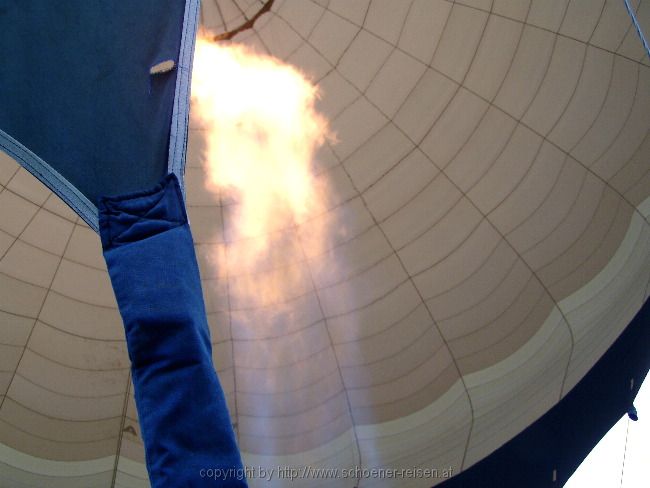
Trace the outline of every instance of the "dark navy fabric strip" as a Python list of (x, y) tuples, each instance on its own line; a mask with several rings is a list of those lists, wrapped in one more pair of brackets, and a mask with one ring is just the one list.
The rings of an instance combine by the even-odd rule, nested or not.
[(104, 198), (99, 201), (100, 234), (109, 273), (125, 329), (137, 407), (151, 485), (155, 488), (211, 486), (243, 487), (247, 485), (224, 394), (213, 366), (210, 336), (193, 242), (177, 178), (172, 173), (153, 189), (115, 198)]
[[(43, 0), (28, 3), (13, 2), (0, 11), (0, 17), (9, 27), (0, 31), (0, 46), (11, 53), (0, 67), (0, 147), (60, 197), (97, 232), (98, 226), (96, 201), (99, 195), (126, 193), (152, 186), (166, 173), (176, 173), (182, 188), (187, 140), (191, 71), (194, 45), (198, 22), (199, 0), (140, 0), (116, 5), (107, 1), (92, 3), (76, 0), (63, 6)], [(151, 66), (170, 62), (172, 70), (151, 74)], [(21, 41), (26, 38), (32, 39), (28, 44)]]

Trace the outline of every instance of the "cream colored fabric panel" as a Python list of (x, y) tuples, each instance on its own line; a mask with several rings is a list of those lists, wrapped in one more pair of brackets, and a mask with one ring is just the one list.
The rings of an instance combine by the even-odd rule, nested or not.
[[(23, 356), (7, 393), (8, 397), (40, 413), (62, 419), (75, 420), (96, 420), (110, 418), (120, 415), (123, 401), (118, 394), (113, 395), (109, 388), (124, 390), (126, 372), (114, 373), (116, 372), (98, 373), (64, 368), (41, 358), (28, 350)], [(79, 387), (94, 396), (74, 396)], [(40, 372), (40, 379), (47, 387), (33, 379), (33, 374)], [(43, 366), (49, 366), (47, 373), (42, 370)], [(69, 384), (73, 379), (79, 382), (75, 385)], [(57, 383), (61, 385), (59, 391), (55, 390)], [(122, 385), (118, 384), (123, 379)]]
[[(357, 428), (364, 466), (369, 467), (405, 468), (424, 467), (444, 469), (451, 467), (456, 473), (460, 470), (468, 437), (471, 412), (466, 393), (461, 383), (457, 381), (446, 392), (425, 408), (411, 414), (392, 421)], [(364, 479), (359, 486), (390, 486), (395, 480), (378, 480)], [(404, 481), (412, 486), (430, 486), (441, 480), (435, 479), (414, 479)]]
[(26, 473), (32, 473), (36, 475), (50, 476), (54, 478), (58, 477), (73, 476), (81, 477), (95, 475), (109, 470), (114, 465), (114, 456), (108, 456), (90, 460), (80, 461), (72, 461), (64, 462), (34, 457), (28, 454), (16, 450), (3, 444), (0, 444), (0, 451), (3, 464), (10, 466)]
[(27, 170), (21, 167), (12, 177), (10, 181), (7, 183), (6, 188), (12, 192), (41, 207), (49, 195), (50, 191), (30, 174)]
[[(438, 175), (439, 171), (426, 157), (420, 150), (417, 149), (411, 152), (385, 174), (371, 187), (364, 193), (364, 201), (369, 210), (378, 222), (382, 222), (399, 209), (405, 206), (413, 197), (421, 192)], [(389, 200), (385, 196), (389, 190), (393, 194)]]
[[(520, 124), (515, 129), (503, 150), (486, 172), (467, 193), (468, 197), (481, 212), (488, 215), (513, 194), (518, 191), (521, 184), (524, 190), (530, 187), (529, 171), (538, 170), (533, 165), (541, 149), (543, 139), (528, 128)], [(540, 184), (544, 183), (543, 179)]]
[(39, 286), (33, 285), (9, 276), (0, 272), (0, 288), (4, 291), (0, 296), (0, 309), (10, 314), (30, 318), (35, 318), (38, 314), (40, 308), (46, 295), (47, 290)]
[[(304, 249), (308, 250), (321, 248), (324, 252), (328, 252), (335, 248), (368, 231), (373, 225), (373, 220), (361, 198), (355, 197), (344, 201), (327, 212), (305, 222), (298, 227), (299, 239)], [(318, 235), (318, 230), (323, 228), (333, 229), (336, 231), (324, 236), (322, 241), (315, 241)], [(312, 258), (314, 254), (307, 251), (307, 258)]]
[(343, 165), (355, 186), (361, 193), (373, 185), (385, 174), (400, 163), (407, 155), (413, 151), (414, 146), (395, 124), (389, 123), (381, 129), (347, 159)]
[(647, 198), (638, 206), (638, 210), (641, 215), (647, 220), (649, 219), (650, 213), (650, 197), (648, 198)]
[[(555, 261), (577, 239), (581, 236), (590, 225), (597, 227), (607, 227), (612, 218), (605, 218), (605, 225), (600, 221), (598, 211), (602, 206), (603, 201), (611, 206), (616, 206), (621, 202), (597, 177), (585, 171), (578, 165), (572, 165), (560, 175), (566, 186), (556, 186), (547, 199), (525, 224), (521, 225), (508, 236), (508, 240), (516, 247), (526, 261), (536, 270)], [(544, 220), (539, 219), (542, 214), (546, 216)]]
[(49, 488), (102, 488), (110, 486), (112, 478), (112, 466), (103, 472), (95, 474), (83, 476), (74, 476), (70, 475), (56, 476), (40, 475), (18, 469), (4, 463), (0, 463), (0, 481), (3, 487), (12, 488), (37, 487), (45, 486)]
[(494, 107), (490, 107), (486, 112), (474, 132), (454, 158), (444, 169), (446, 174), (457, 186), (461, 191), (466, 192), (479, 182), (498, 157), (502, 154), (516, 127), (516, 121)]
[[(310, 267), (316, 288), (325, 288), (348, 280), (361, 273), (389, 257), (393, 252), (387, 240), (377, 227), (372, 227), (367, 231), (336, 247), (326, 254), (314, 257), (310, 262)], [(345, 263), (345, 266), (333, 266), (332, 263)]]
[(464, 377), (472, 402), (474, 418), (464, 469), (481, 460), (485, 451), (494, 451), (540, 417), (557, 402), (560, 396), (564, 375), (571, 350), (571, 339), (568, 326), (559, 310), (555, 306), (542, 325), (531, 338), (514, 353), (499, 363)]
[[(186, 175), (188, 211), (192, 224), (213, 345), (213, 357), (245, 459), (250, 466), (404, 467), (468, 468), (526, 428), (568, 392), (610, 346), (649, 294), (650, 65), (621, 0), (275, 0), (272, 11), (233, 39), (291, 62), (310, 76), (322, 92), (316, 108), (328, 117), (339, 142), (320, 148), (316, 162), (317, 188), (327, 211), (278, 234), (277, 271), (266, 260), (253, 270), (237, 266), (248, 245), (234, 238), (235, 201), (205, 188), (203, 126), (191, 118)], [(70, 209), (7, 156), (0, 154), (0, 482), (9, 486), (110, 486), (115, 468), (115, 487), (148, 487), (122, 326), (96, 235)], [(262, 8), (258, 0), (207, 0), (202, 3), (202, 25), (218, 34), (239, 26)], [(294, 278), (285, 295), (253, 297), (237, 292), (263, 277), (282, 279), (287, 272)], [(312, 480), (308, 486), (394, 486), (389, 480)], [(632, 2), (643, 25), (650, 25), (650, 1)], [(404, 486), (431, 486), (436, 480), (405, 480)], [(314, 246), (320, 228), (333, 229), (321, 245)]]
[(473, 133), (488, 109), (488, 105), (485, 101), (466, 89), (462, 88), (455, 93), (453, 98), (422, 141), (420, 147), (436, 166), (443, 169), (456, 156)]
[(25, 243), (18, 238), (14, 243), (6, 252), (0, 264), (0, 273), (23, 282), (43, 288), (46, 288), (52, 280), (59, 264), (60, 258), (38, 248)]
[(11, 181), (20, 168), (20, 165), (12, 158), (8, 155), (3, 152), (0, 155), (0, 186), (4, 189), (7, 183)]
[(288, 57), (287, 62), (300, 69), (312, 79), (319, 80), (331, 71), (331, 64), (308, 43), (302, 43), (298, 49), (297, 49)]
[(569, 391), (604, 352), (629, 322), (642, 304), (650, 274), (650, 230), (646, 221), (635, 212), (632, 217), (629, 228), (619, 248), (607, 265), (584, 287), (557, 303), (570, 324), (575, 342), (565, 386), (564, 394)]
[[(461, 198), (426, 229), (422, 233), (418, 233), (411, 242), (406, 243), (403, 247), (398, 248), (398, 254), (403, 261), (407, 270), (411, 273), (436, 264), (441, 261), (461, 245), (474, 231), (479, 225), (481, 218), (480, 214), (467, 199)], [(422, 220), (426, 222), (426, 220), (423, 215)]]
[(83, 222), (72, 209), (53, 193), (51, 193), (43, 206), (43, 208), (57, 215), (62, 217), (71, 222), (76, 222), (80, 224)]
[(480, 43), (477, 49), (469, 71), (465, 80), (464, 85), (485, 99), (492, 100), (496, 95), (510, 69), (520, 39), (523, 31), (523, 25), (506, 17), (491, 16), (488, 21)]
[[(292, 467), (301, 468), (307, 465), (316, 468), (328, 468), (334, 466), (344, 469), (349, 469), (360, 463), (356, 446), (355, 435), (352, 430), (347, 430), (334, 439), (316, 448), (294, 454), (276, 455), (263, 455), (251, 453), (243, 449), (242, 456), (246, 464), (256, 469), (260, 467), (269, 472), (274, 469), (273, 479), (249, 479), (249, 486), (258, 487), (269, 486), (280, 487), (289, 485), (288, 480), (278, 478), (278, 467)], [(356, 479), (341, 480), (343, 479), (324, 481), (320, 479), (308, 479), (294, 480), (293, 486), (332, 486), (351, 487), (355, 486)]]
[(129, 370), (129, 361), (125, 343), (121, 341), (105, 341), (80, 337), (61, 331), (38, 320), (31, 333), (29, 345), (29, 349), (41, 357), (46, 358), (58, 364), (85, 371), (94, 371), (119, 372)]
[(203, 167), (197, 167), (195, 168), (187, 168), (185, 176), (186, 180), (186, 184), (196, 187), (197, 190), (187, 195), (186, 202), (188, 206), (215, 206), (215, 199), (214, 194), (209, 191), (202, 182), (206, 182), (206, 173)]
[[(319, 21), (312, 31), (307, 41), (318, 52), (330, 63), (334, 65), (339, 61), (347, 48), (359, 31), (359, 27), (342, 17), (327, 11), (320, 17)], [(337, 32), (336, 36), (331, 35), (332, 32)]]
[[(115, 477), (115, 487), (134, 488), (149, 488), (150, 484), (149, 483), (148, 476), (145, 465), (139, 462), (135, 462), (124, 456), (121, 450), (121, 454), (118, 461), (116, 474)], [(123, 449), (124, 447), (124, 440), (123, 442)]]
[[(454, 338), (449, 338), (450, 347), (463, 373), (477, 370), (511, 354), (531, 337), (547, 315), (552, 303), (540, 283), (526, 272), (520, 263), (518, 267), (513, 268), (512, 274), (505, 278), (502, 286), (489, 299), (461, 315), (466, 319), (475, 321), (472, 330)], [(511, 300), (510, 307), (501, 309), (493, 303), (500, 298)], [(440, 326), (445, 330), (453, 324), (455, 320), (448, 320)], [(514, 286), (522, 286), (516, 293), (506, 289)]]
[(22, 453), (26, 453), (42, 460), (49, 460), (53, 458), (61, 463), (74, 462), (85, 460), (93, 460), (114, 454), (116, 449), (117, 441), (115, 437), (98, 440), (66, 441), (44, 439), (41, 435), (36, 436), (4, 421), (0, 421), (0, 435), (6, 439), (11, 439), (11, 443), (14, 448)]
[(546, 284), (551, 293), (557, 301), (583, 286), (598, 273), (601, 268), (610, 260), (618, 247), (627, 230), (632, 209), (622, 202), (614, 192), (606, 189), (597, 210), (588, 226), (569, 247), (557, 255), (555, 259), (536, 271), (538, 275)]
[(420, 143), (433, 124), (441, 115), (458, 90), (458, 84), (434, 70), (429, 68), (424, 73), (417, 83), (413, 85), (412, 90), (400, 109), (395, 115), (393, 121), (411, 140)]
[(29, 334), (34, 323), (34, 319), (0, 311), (0, 320), (3, 325), (3, 344), (10, 346), (24, 346), (28, 339)]
[(525, 25), (509, 70), (494, 100), (495, 105), (516, 119), (520, 119), (531, 104), (547, 72), (547, 68), (554, 50), (556, 36), (545, 30)]
[(588, 130), (571, 150), (571, 154), (579, 161), (586, 165), (590, 166), (609, 148), (624, 126), (634, 104), (640, 69), (638, 64), (616, 56), (613, 63), (608, 89), (608, 94), (601, 107), (597, 116)]
[[(353, 79), (345, 73), (345, 67), (346, 59), (356, 54), (360, 59), (365, 54), (365, 50), (368, 49), (368, 53), (369, 62), (373, 62), (372, 55), (378, 51), (383, 52), (387, 55), (390, 48), (386, 45), (385, 49), (380, 49), (376, 46), (359, 46), (359, 52), (357, 53), (355, 47), (357, 43), (362, 43), (366, 35), (370, 39), (374, 40), (374, 38), (362, 33), (355, 39), (354, 43), (346, 53), (339, 66), (338, 70), (334, 70), (328, 69), (328, 73), (320, 80), (318, 85), (323, 97), (315, 103), (318, 111), (331, 120), (335, 118), (351, 103), (359, 97), (359, 89), (355, 84), (361, 83)], [(350, 64), (354, 67), (359, 60), (351, 59)], [(326, 96), (329, 93), (335, 93), (338, 95), (334, 97)], [(384, 55), (376, 62), (379, 64), (383, 61)], [(371, 79), (373, 72), (372, 72), (367, 76)]]
[(645, 89), (650, 83), (650, 69), (639, 65), (634, 102), (627, 114), (625, 122), (621, 127), (615, 138), (591, 166), (592, 170), (605, 180), (611, 180), (626, 164), (630, 164), (630, 160), (641, 147), (650, 130), (650, 121), (647, 115), (650, 110), (650, 93)]
[[(438, 173), (425, 187), (406, 202), (404, 206), (392, 214), (379, 224), (394, 249), (399, 250), (412, 243), (419, 237), (431, 232), (431, 230), (461, 200), (462, 194), (445, 175)], [(413, 268), (409, 268), (409, 272), (413, 272)]]
[(331, 128), (334, 133), (339, 134), (346, 134), (345, 139), (341, 138), (339, 142), (332, 148), (334, 152), (341, 161), (344, 161), (374, 135), (381, 127), (385, 126), (388, 120), (379, 110), (364, 97), (360, 97), (353, 103), (343, 110), (340, 115), (331, 120)]
[(565, 36), (584, 42), (589, 42), (597, 25), (602, 19), (603, 11), (605, 0), (572, 0), (568, 5), (560, 28), (559, 33)]
[[(402, 468), (440, 466), (441, 469), (451, 467), (459, 469), (467, 433), (466, 417), (469, 413), (462, 387), (457, 383), (446, 394), (433, 405), (424, 410), (398, 420), (365, 427), (356, 428), (365, 467), (387, 467)], [(342, 469), (354, 469), (359, 463), (353, 438), (350, 432), (346, 432), (342, 436), (323, 446), (300, 454), (277, 457), (262, 456), (243, 453), (245, 461), (251, 466), (264, 466), (267, 470), (283, 466), (300, 466), (308, 465), (316, 468), (336, 466)], [(356, 479), (319, 481), (314, 479), (295, 482), (293, 486), (335, 486), (339, 487), (364, 486), (390, 486), (391, 481), (384, 481), (378, 484), (376, 480), (363, 479), (359, 483)], [(433, 452), (424, 449), (434, 439), (445, 439), (444, 444)], [(415, 439), (414, 445), (407, 453), (404, 449), (403, 438)], [(437, 480), (418, 480), (416, 486), (429, 486)], [(260, 480), (250, 480), (251, 486), (268, 486), (267, 482)], [(270, 486), (288, 486), (286, 481), (273, 480)]]
[(482, 37), (488, 17), (486, 13), (476, 9), (469, 8), (459, 4), (454, 4), (448, 17), (440, 39), (438, 43), (430, 65), (436, 70), (444, 74), (459, 83), (463, 81), (476, 52), (476, 48)]
[(266, 46), (273, 46), (271, 54), (280, 59), (285, 59), (299, 47), (303, 43), (303, 39), (293, 30), (288, 26), (287, 22), (277, 15), (260, 21), (260, 27), (257, 31), (262, 42)]
[[(50, 290), (45, 299), (39, 317), (40, 321), (56, 329), (74, 336), (106, 341), (121, 342), (125, 341), (119, 313), (116, 307), (104, 307), (82, 302), (72, 297), (66, 296)], [(98, 237), (94, 246), (99, 246)]]
[(494, 0), (492, 7), (493, 12), (498, 15), (515, 20), (524, 21), (526, 18), (530, 9), (531, 0)]
[[(0, 414), (0, 420), (9, 428), (13, 428), (20, 431), (24, 434), (33, 436), (35, 444), (32, 448), (33, 452), (38, 452), (45, 455), (39, 457), (50, 457), (54, 458), (63, 456), (64, 459), (74, 459), (78, 456), (86, 457), (83, 453), (86, 444), (100, 443), (115, 446), (117, 439), (117, 431), (120, 421), (119, 417), (80, 422), (75, 420), (58, 419), (43, 415), (14, 401), (8, 397), (3, 404), (3, 408)], [(51, 453), (44, 449), (40, 440), (54, 444), (58, 442), (70, 444), (69, 448), (73, 453), (68, 452), (64, 454)]]
[[(614, 189), (623, 195), (632, 204), (637, 206), (641, 209), (648, 208), (644, 202), (647, 197), (647, 190), (650, 186), (650, 171), (648, 171), (646, 166), (647, 162), (646, 154), (650, 145), (650, 132), (648, 132), (643, 141), (635, 153), (627, 163), (609, 182)], [(641, 210), (643, 215), (648, 216), (647, 211)]]
[(58, 256), (64, 252), (74, 226), (72, 222), (45, 209), (41, 208), (27, 226), (19, 238), (26, 243)]
[(566, 13), (567, 7), (571, 0), (532, 0), (526, 22), (532, 25), (554, 32), (558, 30)]
[(379, 299), (408, 278), (397, 258), (393, 255), (377, 264), (360, 274), (353, 277), (349, 281), (319, 290), (319, 294), (324, 311), (327, 316), (337, 315), (349, 312), (360, 306), (365, 306)]
[(12, 246), (16, 239), (5, 231), (0, 231), (0, 252), (4, 255), (10, 248)]
[(452, 7), (449, 2), (432, 2), (428, 0), (414, 0), (411, 4), (397, 44), (400, 49), (421, 61), (429, 64), (438, 44)]
[(592, 36), (590, 42), (595, 46), (601, 47), (609, 51), (616, 51), (630, 29), (630, 18), (627, 12), (621, 6), (618, 0), (606, 0), (600, 19)]
[[(555, 208), (558, 204), (548, 198), (556, 187), (556, 192), (565, 193), (565, 199), (571, 196), (570, 192), (576, 188), (575, 180), (584, 173), (576, 163), (567, 163), (567, 156), (554, 146), (545, 141), (540, 147), (534, 161), (527, 171), (525, 175), (509, 194), (487, 217), (490, 221), (502, 235), (506, 236), (522, 225), (526, 225), (529, 218), (547, 201), (551, 208)], [(573, 177), (573, 187), (570, 182), (565, 182), (560, 178), (562, 174)], [(543, 220), (542, 214), (538, 211), (537, 220)], [(570, 189), (564, 190), (568, 185)]]
[(64, 296), (77, 299), (83, 303), (100, 307), (112, 308), (116, 308), (115, 298), (112, 290), (109, 277), (107, 272), (68, 260), (64, 258), (61, 262), (51, 286), (52, 291), (56, 292)]
[(219, 30), (224, 30), (233, 29), (244, 23), (246, 19), (245, 15), (252, 16), (259, 7), (254, 0), (220, 0), (218, 4), (215, 2), (201, 2), (201, 22), (206, 27)]
[(582, 69), (580, 78), (573, 94), (566, 108), (554, 127), (548, 135), (548, 139), (566, 151), (572, 150), (591, 126), (596, 118), (608, 94), (608, 87), (613, 74), (615, 57), (608, 52), (588, 46)]
[(462, 281), (458, 286), (429, 299), (427, 303), (438, 323), (463, 374), (471, 372), (485, 367), (496, 358), (502, 358), (510, 354), (541, 325), (541, 321), (532, 318), (542, 312), (534, 313), (538, 307), (549, 310), (550, 304), (548, 300), (542, 301), (545, 292), (533, 277), (530, 271), (507, 245), (500, 243), (472, 274), (472, 279)]
[(389, 0), (377, 0), (371, 1), (365, 16), (363, 27), (370, 32), (384, 39), (388, 42), (394, 45), (397, 43), (410, 6), (408, 2), (396, 2)]
[(67, 260), (100, 270), (106, 271), (106, 265), (101, 252), (101, 247), (99, 244), (99, 236), (92, 230), (85, 226), (77, 225), (74, 229), (66, 246), (64, 256)]
[(539, 134), (546, 135), (551, 131), (567, 106), (573, 95), (581, 74), (587, 48), (583, 43), (570, 38), (558, 37), (555, 43), (553, 53), (548, 65), (546, 73), (537, 93), (522, 118), (522, 122), (533, 129)]
[[(377, 365), (367, 366), (360, 375), (361, 379), (354, 377), (350, 371), (344, 370), (346, 382), (352, 384), (349, 388), (348, 395), (355, 420), (361, 423), (372, 423), (396, 418), (400, 415), (422, 408), (446, 391), (458, 376), (456, 369), (446, 348), (440, 346), (422, 360), (426, 350), (436, 347), (436, 332), (429, 332), (429, 337), (423, 337), (422, 341), (406, 349), (405, 353), (413, 354), (408, 361), (403, 357), (386, 359)], [(399, 362), (401, 367), (391, 372), (393, 374), (379, 380), (380, 375)]]
[(0, 229), (14, 237), (20, 235), (38, 210), (38, 206), (32, 203), (28, 200), (13, 192), (5, 188), (0, 194), (0, 206), (3, 210), (0, 220)]
[(308, 38), (310, 34), (320, 19), (325, 13), (325, 9), (315, 2), (306, 2), (299, 0), (284, 0), (276, 11), (276, 16), (286, 22), (298, 35), (304, 39)]

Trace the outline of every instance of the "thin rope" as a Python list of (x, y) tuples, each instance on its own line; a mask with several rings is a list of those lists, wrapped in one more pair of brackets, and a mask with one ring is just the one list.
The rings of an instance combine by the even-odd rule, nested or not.
[(632, 8), (628, 0), (624, 0), (625, 5), (628, 13), (631, 18), (634, 25), (649, 58), (650, 58), (650, 47), (644, 35), (641, 27), (636, 16), (636, 14)]
[(629, 415), (627, 419), (626, 435), (625, 439), (624, 452), (622, 465), (620, 483), (620, 487), (622, 488), (623, 484), (623, 479), (626, 456), (627, 445), (630, 420)]

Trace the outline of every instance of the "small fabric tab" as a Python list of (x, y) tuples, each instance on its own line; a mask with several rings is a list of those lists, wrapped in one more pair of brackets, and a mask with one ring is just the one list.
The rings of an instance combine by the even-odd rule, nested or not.
[(103, 249), (105, 250), (152, 236), (186, 223), (187, 217), (184, 208), (177, 177), (173, 174), (169, 174), (157, 185), (153, 189), (115, 197), (100, 197), (98, 204), (100, 224), (100, 235)]

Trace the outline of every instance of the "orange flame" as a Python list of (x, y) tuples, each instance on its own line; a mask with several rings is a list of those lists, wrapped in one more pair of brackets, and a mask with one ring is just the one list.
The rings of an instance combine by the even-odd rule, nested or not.
[[(318, 92), (316, 87), (296, 69), (274, 58), (256, 53), (245, 47), (231, 44), (218, 44), (200, 38), (196, 45), (192, 86), (192, 109), (205, 129), (206, 147), (204, 159), (207, 171), (207, 188), (220, 195), (230, 212), (223, 218), (232, 220), (231, 228), (224, 222), (227, 250), (213, 256), (216, 266), (228, 270), (235, 307), (252, 307), (276, 303), (305, 292), (309, 282), (304, 265), (307, 255), (319, 254), (321, 240), (310, 225), (311, 234), (306, 244), (298, 238), (297, 226), (312, 216), (323, 211), (322, 184), (317, 188), (312, 166), (315, 151), (330, 137), (327, 121), (315, 109)], [(317, 234), (325, 233), (322, 226), (316, 229)]]

